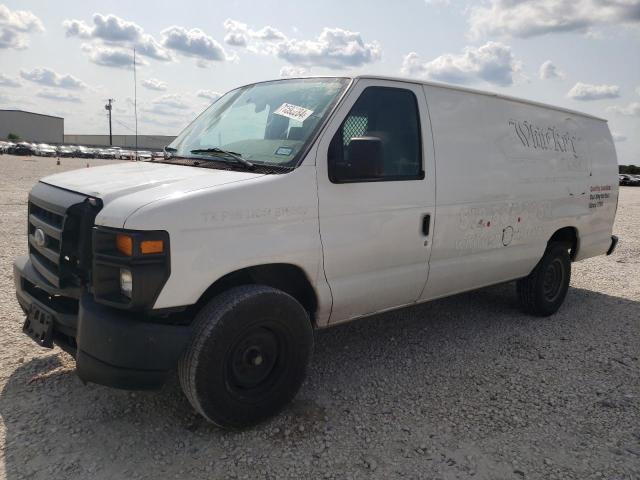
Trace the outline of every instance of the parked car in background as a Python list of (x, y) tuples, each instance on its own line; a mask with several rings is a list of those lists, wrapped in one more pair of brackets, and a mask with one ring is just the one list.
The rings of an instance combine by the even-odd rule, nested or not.
[(3, 149), (3, 153), (12, 154), (16, 146), (16, 144), (12, 142), (6, 142), (6, 144)]
[(620, 174), (619, 177), (619, 185), (622, 186), (640, 186), (640, 176), (636, 175), (626, 174)]
[(76, 146), (74, 152), (74, 156), (80, 158), (93, 158), (94, 154), (93, 150), (87, 147), (83, 146)]
[(118, 159), (125, 160), (133, 160), (135, 157), (135, 152), (128, 150), (121, 150)]
[(142, 150), (137, 152), (137, 156), (138, 160), (143, 161), (147, 161), (151, 160), (152, 156), (151, 152), (150, 151)]
[(0, 141), (0, 154), (7, 153), (8, 153), (9, 149), (15, 146), (16, 145), (12, 142)]
[(70, 146), (65, 146), (61, 145), (56, 148), (56, 155), (60, 157), (72, 157), (74, 153), (74, 147)]
[(40, 156), (55, 156), (57, 153), (56, 148), (48, 144), (42, 143), (43, 144), (38, 144), (36, 147), (36, 154)]
[(103, 148), (105, 149), (96, 149), (95, 158), (106, 159), (115, 159), (116, 157), (116, 151), (112, 149), (108, 148)]
[(28, 156), (36, 154), (36, 148), (32, 144), (25, 142), (19, 142), (13, 149), (12, 153), (15, 155)]

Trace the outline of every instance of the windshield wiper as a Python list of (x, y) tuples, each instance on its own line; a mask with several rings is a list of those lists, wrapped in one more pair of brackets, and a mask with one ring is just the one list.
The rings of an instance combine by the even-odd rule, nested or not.
[(255, 168), (255, 165), (249, 161), (241, 157), (241, 154), (234, 152), (221, 149), (217, 147), (210, 147), (212, 148), (197, 149), (191, 150), (190, 153), (195, 154), (199, 154), (216, 153), (220, 154), (225, 155), (233, 159), (239, 163), (250, 169)]

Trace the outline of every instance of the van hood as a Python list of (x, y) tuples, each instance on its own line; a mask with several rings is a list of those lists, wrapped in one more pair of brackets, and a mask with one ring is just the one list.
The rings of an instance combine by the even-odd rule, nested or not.
[(221, 170), (160, 163), (142, 162), (127, 162), (107, 166), (75, 170), (44, 177), (41, 181), (50, 185), (102, 199), (105, 205), (109, 203), (114, 199), (137, 192), (144, 191), (148, 192), (149, 198), (153, 200), (172, 195), (249, 179), (259, 177), (263, 175), (250, 172), (230, 170)]
[(75, 170), (52, 175), (41, 179), (42, 182), (50, 185), (101, 199), (104, 207), (96, 220), (96, 224), (110, 226), (122, 226), (129, 215), (145, 205), (167, 197), (176, 197), (198, 190), (219, 187), (224, 185), (256, 179), (265, 175), (245, 171), (223, 170), (147, 162), (128, 162), (105, 166)]

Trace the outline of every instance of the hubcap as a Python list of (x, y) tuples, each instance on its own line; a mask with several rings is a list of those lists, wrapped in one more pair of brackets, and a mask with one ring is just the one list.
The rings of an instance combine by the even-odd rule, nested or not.
[(244, 334), (230, 352), (229, 377), (231, 387), (235, 389), (248, 390), (259, 388), (269, 382), (277, 371), (277, 364), (279, 359), (280, 349), (278, 337), (272, 330), (264, 327), (257, 327)]
[(549, 302), (553, 302), (559, 295), (563, 284), (564, 276), (564, 266), (561, 260), (556, 258), (550, 263), (545, 272), (543, 280), (543, 290), (544, 298)]

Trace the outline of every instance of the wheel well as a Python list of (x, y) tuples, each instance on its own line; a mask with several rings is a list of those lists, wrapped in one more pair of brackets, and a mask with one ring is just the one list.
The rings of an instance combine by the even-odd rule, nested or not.
[(241, 269), (227, 274), (216, 281), (204, 292), (194, 307), (197, 311), (215, 296), (233, 287), (250, 284), (257, 284), (269, 286), (283, 291), (295, 298), (307, 310), (312, 321), (315, 326), (315, 315), (318, 303), (316, 293), (305, 273), (300, 267), (290, 264), (282, 264), (278, 263), (254, 266)]
[(574, 260), (577, 254), (578, 246), (578, 240), (577, 229), (574, 227), (565, 227), (558, 230), (552, 235), (547, 244), (548, 245), (555, 243), (565, 243), (569, 245), (570, 251), (570, 256), (571, 260)]

